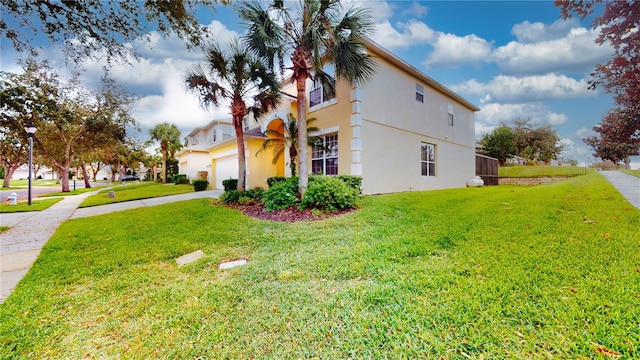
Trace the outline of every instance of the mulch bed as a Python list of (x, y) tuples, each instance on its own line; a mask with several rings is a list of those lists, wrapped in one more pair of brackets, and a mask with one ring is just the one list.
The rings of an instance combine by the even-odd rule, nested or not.
[(275, 210), (271, 212), (267, 212), (263, 203), (256, 201), (246, 203), (229, 205), (230, 207), (241, 211), (244, 215), (263, 220), (268, 220), (282, 222), (291, 222), (321, 220), (342, 215), (346, 213), (352, 212), (356, 209), (350, 209), (332, 213), (328, 212), (320, 212), (309, 210), (311, 209), (300, 210), (295, 207), (291, 207), (283, 210)]

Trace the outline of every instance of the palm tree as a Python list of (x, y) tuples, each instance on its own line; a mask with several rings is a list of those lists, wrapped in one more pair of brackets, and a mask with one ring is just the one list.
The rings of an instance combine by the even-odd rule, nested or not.
[(306, 109), (307, 111), (306, 83), (307, 79), (320, 82), (330, 95), (335, 93), (335, 80), (322, 69), (325, 64), (334, 64), (336, 78), (354, 83), (367, 81), (373, 76), (375, 63), (374, 58), (365, 52), (365, 39), (373, 30), (373, 20), (365, 9), (352, 9), (343, 13), (339, 0), (303, 0), (297, 9), (287, 9), (283, 0), (274, 0), (268, 9), (263, 8), (260, 2), (243, 2), (238, 11), (241, 18), (247, 23), (248, 29), (245, 40), (250, 49), (268, 60), (271, 66), (278, 60), (282, 72), (284, 68), (284, 60), (287, 55), (291, 63), (291, 81), (296, 83), (297, 95), (299, 157), (298, 161), (299, 175), (299, 192), (303, 196), (308, 184), (308, 153)]
[[(189, 70), (186, 77), (187, 88), (200, 96), (202, 106), (206, 108), (212, 106), (217, 107), (222, 102), (229, 101), (236, 135), (239, 171), (238, 178), (238, 191), (245, 191), (246, 169), (246, 159), (244, 145), (243, 123), (246, 116), (251, 112), (256, 119), (262, 114), (275, 109), (281, 100), (280, 85), (276, 76), (259, 58), (235, 41), (228, 44), (224, 50), (218, 43), (212, 43), (205, 49), (207, 73), (203, 67), (199, 65)], [(254, 105), (248, 106), (246, 100), (253, 96)]]
[[(283, 156), (285, 149), (289, 149), (291, 175), (296, 177), (296, 168), (298, 153), (298, 123), (293, 115), (294, 114), (288, 114), (288, 120), (283, 122), (283, 131), (276, 129), (267, 129), (263, 134), (268, 137), (263, 143), (260, 149), (256, 152), (256, 156), (261, 152), (271, 148), (273, 149), (273, 154), (272, 163), (275, 165), (282, 156)], [(307, 120), (307, 134), (319, 131), (319, 128), (310, 125), (317, 120), (315, 118), (311, 118)], [(317, 137), (307, 136), (309, 144), (313, 144), (318, 138)]]
[(180, 131), (175, 124), (170, 124), (166, 122), (157, 125), (152, 129), (150, 131), (151, 140), (159, 141), (162, 158), (162, 165), (163, 173), (162, 180), (165, 184), (167, 181), (167, 160), (170, 154), (174, 154), (181, 147), (180, 140)]

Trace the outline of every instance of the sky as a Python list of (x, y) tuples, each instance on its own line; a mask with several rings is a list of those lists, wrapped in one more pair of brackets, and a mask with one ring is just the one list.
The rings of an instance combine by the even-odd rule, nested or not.
[[(592, 151), (581, 139), (594, 134), (592, 129), (614, 105), (612, 97), (601, 89), (590, 90), (588, 82), (596, 65), (607, 61), (612, 57), (613, 49), (607, 45), (599, 46), (594, 41), (599, 33), (591, 28), (590, 19), (561, 19), (559, 9), (550, 1), (383, 1), (350, 0), (343, 3), (345, 7), (362, 6), (368, 8), (375, 21), (375, 32), (371, 38), (389, 51), (481, 108), (476, 114), (476, 138), (480, 137), (503, 123), (509, 124), (515, 119), (530, 119), (541, 125), (550, 124), (557, 132), (566, 148), (560, 158), (594, 162)], [(148, 139), (148, 130), (160, 122), (175, 123), (184, 135), (214, 119), (229, 118), (229, 111), (225, 108), (202, 110), (196, 96), (187, 92), (184, 83), (185, 72), (193, 65), (204, 60), (201, 50), (187, 50), (183, 43), (175, 37), (163, 38), (152, 31), (150, 39), (135, 41), (132, 45), (141, 56), (139, 62), (112, 67), (111, 74), (128, 90), (141, 98), (132, 111), (142, 130), (133, 136), (143, 140)], [(226, 42), (245, 33), (243, 26), (231, 8), (218, 5), (215, 12), (205, 11), (198, 14), (199, 21), (212, 29), (217, 41)], [(91, 60), (84, 63), (83, 81), (90, 87), (98, 87), (103, 64)], [(12, 49), (2, 46), (2, 70), (20, 72)], [(46, 50), (62, 70), (64, 62), (53, 47)], [(640, 167), (640, 159), (634, 158), (632, 166)]]

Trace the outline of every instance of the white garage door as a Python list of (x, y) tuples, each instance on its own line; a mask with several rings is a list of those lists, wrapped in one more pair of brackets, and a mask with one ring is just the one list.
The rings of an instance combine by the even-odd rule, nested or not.
[(216, 160), (215, 165), (215, 175), (216, 189), (223, 189), (222, 181), (230, 178), (234, 178), (234, 179), (238, 177), (238, 160), (236, 155), (230, 155), (232, 156), (223, 157)]

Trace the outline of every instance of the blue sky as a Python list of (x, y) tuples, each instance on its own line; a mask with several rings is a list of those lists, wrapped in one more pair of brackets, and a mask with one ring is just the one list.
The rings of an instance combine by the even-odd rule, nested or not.
[[(550, 124), (556, 129), (566, 147), (563, 157), (584, 161), (593, 159), (591, 150), (581, 139), (594, 133), (590, 129), (599, 122), (606, 111), (614, 106), (612, 99), (600, 89), (587, 90), (589, 77), (596, 64), (607, 62), (613, 49), (593, 43), (598, 33), (590, 28), (590, 20), (571, 19), (565, 22), (551, 1), (441, 1), (437, 2), (407, 1), (379, 1), (349, 0), (344, 6), (366, 6), (375, 18), (376, 30), (373, 40), (436, 80), (455, 91), (482, 109), (476, 116), (476, 137), (480, 137), (502, 123), (508, 123), (519, 118), (530, 118), (541, 124)], [(116, 66), (111, 73), (126, 87), (142, 97), (133, 112), (144, 130), (136, 136), (145, 139), (149, 128), (163, 121), (174, 123), (185, 133), (214, 119), (227, 117), (228, 110), (205, 111), (200, 108), (197, 99), (185, 91), (183, 80), (186, 69), (202, 59), (201, 53), (187, 50), (177, 38), (161, 38), (152, 32), (150, 41), (140, 40), (132, 44), (142, 55), (141, 61), (130, 66)], [(245, 32), (231, 8), (218, 6), (217, 11), (200, 13), (200, 21), (213, 29), (218, 40), (226, 41)], [(86, 82), (95, 87), (102, 73), (101, 63), (88, 60), (84, 65)], [(17, 71), (11, 51), (3, 47), (2, 68), (9, 71)], [(50, 48), (50, 56), (56, 58), (55, 49)]]

